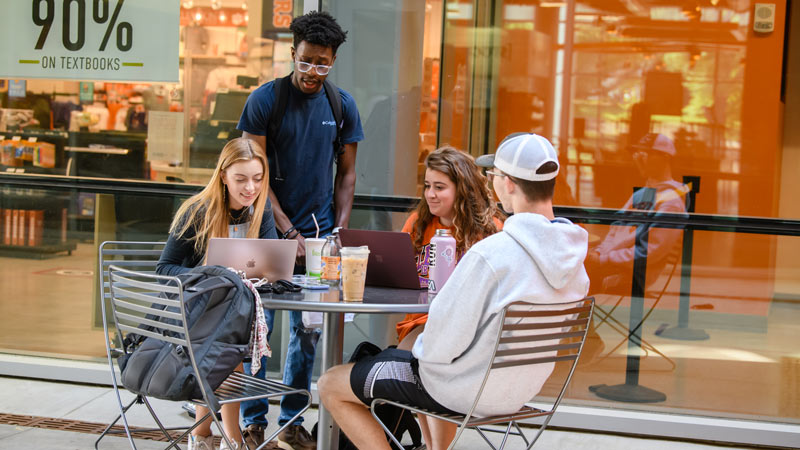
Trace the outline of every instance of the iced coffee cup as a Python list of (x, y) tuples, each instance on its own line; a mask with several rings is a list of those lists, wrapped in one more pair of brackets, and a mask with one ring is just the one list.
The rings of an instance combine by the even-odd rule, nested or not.
[(320, 279), (321, 275), (321, 253), (322, 247), (326, 240), (321, 238), (305, 238), (306, 256), (306, 275), (313, 278)]
[(341, 252), (342, 282), (343, 298), (345, 302), (359, 302), (363, 301), (363, 297), (369, 250), (366, 245), (361, 247), (342, 247)]

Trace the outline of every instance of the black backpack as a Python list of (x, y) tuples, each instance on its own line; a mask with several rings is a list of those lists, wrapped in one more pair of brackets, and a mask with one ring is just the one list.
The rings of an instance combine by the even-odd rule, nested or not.
[[(239, 275), (221, 266), (202, 266), (177, 276), (182, 281), (187, 313), (188, 327), (199, 371), (207, 381), (206, 389), (213, 391), (228, 377), (247, 355), (255, 306), (252, 292), (243, 283)], [(121, 383), (129, 390), (146, 396), (175, 401), (202, 398), (202, 393), (193, 372), (189, 357), (183, 348), (167, 342), (147, 338), (131, 333), (123, 343), (125, 354), (118, 359), (121, 372)], [(155, 327), (142, 325), (146, 329), (167, 335), (176, 333)], [(172, 319), (161, 318), (161, 323), (176, 322)], [(178, 312), (177, 308), (171, 307), (166, 309)], [(168, 294), (169, 298), (176, 298), (176, 294)]]
[[(274, 160), (274, 171), (271, 166), (271, 174), (274, 174), (274, 179), (278, 181), (283, 181), (284, 179), (281, 173), (277, 156), (277, 150), (274, 144), (274, 140), (280, 128), (287, 107), (292, 74), (287, 75), (289, 76), (274, 79), (274, 86), (275, 98), (268, 122), (266, 137), (268, 148), (272, 151), (273, 157), (269, 159), (271, 164)], [(343, 114), (341, 94), (337, 86), (326, 78), (323, 83), (323, 87), (332, 110), (334, 117), (336, 129), (336, 137), (333, 143), (333, 149), (335, 156), (335, 162), (344, 152), (344, 147), (342, 143), (341, 132), (343, 125)]]
[[(392, 430), (393, 434), (397, 440), (402, 442), (403, 435), (408, 432), (413, 444), (400, 450), (410, 450), (418, 448), (422, 445), (421, 438), (421, 431), (417, 422), (414, 416), (410, 411), (393, 406), (393, 405), (384, 404), (376, 407), (376, 413), (383, 423)], [(382, 350), (376, 345), (367, 341), (363, 341), (356, 347), (348, 362), (353, 363), (366, 357), (378, 354)], [(358, 450), (356, 446), (348, 439), (344, 433), (340, 431), (339, 436), (339, 450)], [(318, 424), (315, 424), (312, 430), (312, 435), (316, 441)], [(387, 435), (390, 446), (394, 445)]]

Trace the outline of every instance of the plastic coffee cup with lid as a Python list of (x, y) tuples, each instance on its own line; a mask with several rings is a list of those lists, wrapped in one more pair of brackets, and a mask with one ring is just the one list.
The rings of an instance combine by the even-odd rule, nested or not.
[(367, 246), (359, 247), (342, 247), (341, 252), (342, 278), (342, 284), (343, 298), (345, 302), (359, 302), (363, 301), (366, 273), (369, 254), (370, 252)]

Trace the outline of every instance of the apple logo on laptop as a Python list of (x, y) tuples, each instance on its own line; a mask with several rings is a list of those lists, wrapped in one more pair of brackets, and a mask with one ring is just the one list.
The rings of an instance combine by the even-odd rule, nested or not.
[(250, 268), (254, 268), (256, 263), (255, 260), (256, 259), (251, 259), (246, 262), (246, 267)]
[(375, 255), (375, 259), (377, 263), (383, 263), (383, 259), (382, 255), (376, 254)]

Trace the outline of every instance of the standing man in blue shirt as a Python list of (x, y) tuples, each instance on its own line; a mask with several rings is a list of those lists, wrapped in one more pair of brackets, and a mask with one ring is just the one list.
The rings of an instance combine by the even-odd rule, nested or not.
[[(353, 97), (346, 91), (336, 88), (341, 102), (341, 123), (337, 124), (329, 94), (323, 85), (335, 62), (337, 49), (346, 39), (346, 34), (329, 13), (314, 11), (294, 19), (290, 28), (294, 35), (291, 51), (295, 69), (283, 82), (290, 81), (284, 111), (278, 111), (279, 92), (276, 88), (276, 80), (260, 86), (248, 98), (238, 125), (245, 138), (253, 139), (266, 149), (270, 167), (270, 198), (279, 235), (299, 241), (297, 257), (299, 266), (303, 264), (305, 253), (304, 239), (317, 233), (312, 214), (319, 220), (320, 236), (328, 235), (334, 227), (347, 227), (351, 211), (356, 180), (355, 167), (357, 143), (364, 138), (359, 113)], [(302, 325), (301, 312), (293, 310), (290, 314), (291, 330), (283, 382), (293, 387), (309, 389), (319, 330), (308, 330)], [(267, 401), (252, 401), (241, 404), (247, 444), (261, 445), (268, 406)], [(297, 450), (315, 448), (315, 442), (301, 424), (302, 417), (278, 436), (278, 444), (281, 448)], [(281, 402), (280, 424), (286, 423), (303, 407), (304, 399), (287, 396)], [(281, 117), (280, 126), (274, 134), (270, 130), (270, 120), (273, 110)], [(270, 311), (267, 318), (271, 330), (274, 312)], [(262, 363), (262, 373), (266, 364)]]

